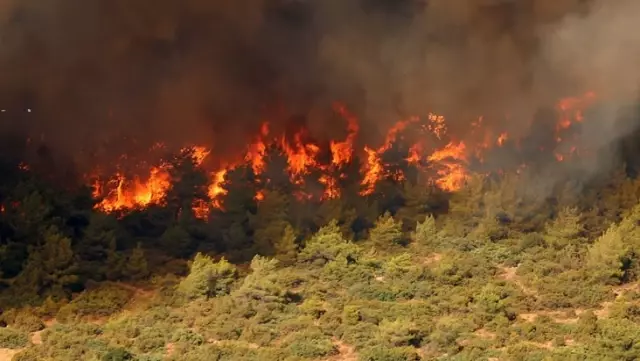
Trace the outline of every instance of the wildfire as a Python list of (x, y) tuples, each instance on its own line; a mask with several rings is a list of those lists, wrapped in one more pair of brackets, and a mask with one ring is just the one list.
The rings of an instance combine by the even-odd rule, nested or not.
[(164, 196), (170, 185), (170, 177), (166, 167), (152, 167), (148, 178), (145, 182), (136, 176), (129, 182), (123, 173), (118, 173), (103, 186), (97, 179), (94, 183), (94, 197), (100, 198), (106, 188), (108, 189), (107, 193), (97, 207), (109, 212), (123, 209), (142, 208), (147, 206), (152, 203), (161, 203)]
[(365, 151), (367, 155), (366, 166), (364, 176), (361, 184), (364, 188), (361, 193), (361, 195), (368, 195), (374, 193), (375, 186), (379, 179), (381, 179), (384, 171), (380, 158), (378, 151), (365, 147)]
[(350, 162), (353, 154), (355, 140), (359, 131), (358, 118), (349, 112), (343, 104), (334, 104), (334, 110), (342, 116), (348, 122), (347, 129), (348, 134), (346, 139), (343, 141), (336, 141), (332, 140), (330, 143), (330, 148), (332, 156), (332, 163), (339, 166)]
[(266, 122), (262, 124), (260, 134), (256, 138), (254, 142), (249, 146), (246, 154), (244, 160), (250, 163), (253, 170), (255, 174), (259, 174), (263, 172), (265, 167), (265, 163), (264, 159), (266, 151), (266, 145), (263, 139), (268, 136), (269, 132), (269, 124)]
[(441, 167), (441, 169), (437, 171), (438, 177), (435, 182), (441, 189), (449, 191), (455, 191), (462, 187), (467, 178), (467, 170), (465, 166), (467, 162), (466, 155), (466, 145), (462, 142), (457, 143), (452, 142), (448, 144), (441, 150), (435, 152), (427, 159), (431, 162)]
[(562, 143), (558, 150), (557, 148), (554, 155), (556, 159), (561, 162), (577, 154), (578, 150), (576, 144), (569, 144), (574, 141), (569, 134), (565, 135), (566, 131), (570, 129), (574, 125), (584, 122), (584, 109), (596, 102), (596, 95), (592, 92), (588, 92), (583, 95), (578, 97), (569, 97), (560, 100), (556, 106), (557, 110), (560, 115), (560, 119), (556, 126), (556, 143)]
[[(468, 177), (471, 158), (482, 161), (486, 149), (503, 146), (512, 137), (506, 132), (491, 132), (481, 116), (470, 124), (470, 134), (474, 139), (457, 140), (449, 134), (445, 116), (430, 113), (423, 117), (410, 117), (396, 123), (386, 132), (383, 143), (379, 146), (363, 145), (359, 148), (356, 143), (360, 128), (357, 116), (351, 113), (344, 104), (335, 103), (332, 110), (346, 122), (346, 138), (329, 140), (327, 149), (312, 141), (304, 128), (292, 134), (272, 134), (268, 122), (264, 122), (245, 150), (234, 162), (221, 162), (225, 165), (208, 171), (210, 178), (208, 189), (209, 203), (199, 202), (193, 205), (194, 213), (199, 217), (206, 218), (212, 208), (222, 209), (221, 199), (227, 192), (226, 186), (228, 170), (244, 164), (253, 170), (259, 189), (270, 183), (265, 174), (268, 153), (275, 149), (286, 159), (286, 166), (291, 184), (298, 188), (293, 192), (300, 200), (311, 199), (330, 199), (340, 197), (339, 180), (346, 177), (343, 166), (361, 159), (360, 195), (365, 196), (372, 195), (381, 179), (406, 180), (402, 167), (389, 163), (385, 154), (404, 148), (406, 153), (400, 161), (427, 174), (434, 185), (445, 191), (452, 192), (461, 188)], [(137, 175), (131, 176), (120, 170), (109, 178), (93, 177), (94, 197), (100, 200), (96, 207), (108, 212), (146, 207), (151, 204), (162, 204), (171, 184), (170, 165), (164, 163), (150, 168), (146, 177)], [(555, 131), (556, 139), (565, 143), (565, 131), (584, 120), (583, 110), (595, 101), (595, 94), (587, 92), (584, 96), (562, 99), (557, 103), (558, 120)], [(195, 166), (205, 168), (205, 159), (217, 156), (207, 147), (199, 145), (189, 147)], [(579, 153), (575, 144), (562, 144), (565, 151), (555, 150), (554, 155), (559, 162)], [(324, 189), (321, 195), (303, 190), (308, 176), (313, 176)], [(256, 201), (264, 200), (264, 190), (258, 190), (254, 197)], [(393, 148), (399, 142), (409, 143), (404, 147)], [(325, 152), (332, 157), (328, 160), (320, 160)], [(162, 148), (162, 143), (153, 147)], [(519, 139), (513, 139), (516, 145)]]
[(213, 174), (213, 180), (208, 190), (208, 194), (213, 203), (213, 206), (217, 208), (222, 208), (219, 202), (219, 197), (227, 193), (226, 189), (222, 187), (223, 181), (224, 183), (227, 170), (223, 169), (218, 171)]
[(508, 134), (506, 133), (501, 133), (499, 137), (498, 136), (497, 145), (499, 146), (503, 146), (504, 144), (508, 139)]

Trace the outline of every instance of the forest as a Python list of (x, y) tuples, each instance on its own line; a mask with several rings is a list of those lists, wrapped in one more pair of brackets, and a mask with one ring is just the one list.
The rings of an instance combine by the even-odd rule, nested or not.
[[(41, 144), (26, 164), (14, 140), (12, 150), (3, 152), (0, 175), (0, 253), (1, 289), (0, 359), (17, 361), (66, 360), (296, 361), (539, 360), (634, 360), (640, 357), (640, 232), (640, 180), (633, 162), (634, 133), (595, 154), (586, 151), (567, 159), (542, 149), (533, 157), (522, 151), (525, 166), (491, 170), (469, 167), (454, 190), (441, 181), (443, 174), (409, 161), (411, 148), (399, 131), (379, 153), (384, 168), (374, 183), (366, 183), (367, 161), (355, 154), (339, 166), (338, 195), (327, 197), (319, 175), (311, 169), (302, 178), (293, 178), (291, 154), (282, 143), (263, 148), (261, 174), (250, 157), (228, 169), (214, 188), (197, 147), (187, 147), (166, 157), (167, 188), (158, 199), (147, 204), (125, 203), (122, 183), (105, 196), (54, 157), (55, 151)], [(613, 154), (616, 160), (593, 175), (580, 166)], [(453, 158), (445, 170), (459, 171)], [(119, 206), (107, 207), (109, 199), (121, 201)], [(515, 144), (503, 152), (514, 155)]]
[(340, 0), (92, 0), (0, 0), (0, 282), (0, 361), (625, 361), (640, 360), (640, 203), (639, 0)]

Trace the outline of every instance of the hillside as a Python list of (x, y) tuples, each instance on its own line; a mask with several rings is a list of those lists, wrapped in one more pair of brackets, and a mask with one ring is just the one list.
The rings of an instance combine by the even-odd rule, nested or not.
[(187, 0), (0, 0), (0, 323), (0, 361), (640, 361), (640, 62), (640, 0)]
[[(92, 273), (82, 268), (84, 249), (69, 245), (68, 239), (49, 234), (37, 258), (39, 267), (31, 268), (29, 259), (20, 275), (8, 279), (3, 295), (5, 328), (0, 328), (0, 356), (4, 360), (222, 360), (314, 360), (337, 361), (469, 360), (629, 360), (640, 358), (639, 271), (640, 234), (638, 230), (640, 182), (617, 172), (596, 188), (571, 192), (566, 183), (552, 198), (528, 197), (522, 189), (531, 189), (532, 179), (515, 175), (492, 181), (480, 176), (471, 178), (465, 187), (447, 200), (447, 212), (435, 216), (405, 205), (393, 215), (381, 214), (365, 234), (354, 235), (340, 220), (342, 213), (306, 237), (297, 237), (298, 229), (287, 225), (273, 245), (271, 256), (253, 256), (249, 262), (240, 262), (238, 254), (198, 251), (182, 260), (161, 255), (139, 242), (123, 259), (106, 250), (106, 258), (93, 264)], [(278, 212), (271, 208), (267, 222), (257, 228), (256, 237), (278, 225)], [(111, 231), (104, 227), (101, 234), (85, 229), (85, 238), (101, 239)], [(262, 204), (277, 205), (271, 192)], [(78, 277), (84, 278), (84, 288), (77, 289)], [(415, 226), (408, 224), (411, 218), (418, 220)]]

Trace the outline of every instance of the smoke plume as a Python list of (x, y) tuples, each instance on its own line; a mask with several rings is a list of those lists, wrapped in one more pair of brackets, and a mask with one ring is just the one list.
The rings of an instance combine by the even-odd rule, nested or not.
[[(211, 145), (217, 153), (231, 152), (242, 146), (249, 135), (257, 132), (262, 121), (271, 119), (275, 128), (285, 128), (292, 116), (299, 115), (318, 139), (334, 136), (345, 128), (342, 120), (331, 118), (328, 103), (342, 99), (361, 117), (362, 142), (378, 141), (388, 125), (402, 117), (434, 111), (448, 115), (449, 127), (463, 138), (470, 121), (481, 115), (502, 122), (501, 126), (515, 132), (526, 130), (538, 107), (551, 104), (559, 97), (587, 90), (619, 96), (635, 97), (640, 37), (633, 29), (634, 21), (640, 14), (640, 5), (631, 0), (585, 2), (577, 0), (346, 0), (247, 0), (225, 1), (185, 0), (51, 0), (0, 1), (0, 104), (3, 129), (20, 127), (33, 134), (42, 134), (51, 145), (69, 152), (102, 144), (113, 136), (133, 137), (143, 143), (199, 143)], [(624, 134), (611, 126), (599, 142), (606, 143)], [(104, 147), (115, 151), (117, 145), (110, 143)]]

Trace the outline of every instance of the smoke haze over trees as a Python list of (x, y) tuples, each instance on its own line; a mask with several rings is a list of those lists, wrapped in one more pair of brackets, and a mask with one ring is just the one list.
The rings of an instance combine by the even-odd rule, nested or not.
[[(6, 70), (0, 77), (0, 105), (8, 111), (2, 114), (3, 128), (25, 127), (34, 134), (44, 133), (49, 143), (68, 152), (91, 146), (117, 133), (147, 142), (209, 144), (217, 155), (228, 152), (259, 129), (261, 120), (269, 119), (282, 129), (290, 115), (300, 115), (316, 137), (334, 137), (326, 106), (335, 100), (345, 101), (366, 123), (363, 139), (368, 143), (380, 140), (389, 124), (400, 118), (433, 111), (450, 115), (451, 127), (463, 137), (471, 118), (481, 115), (502, 123), (504, 114), (512, 115), (507, 124), (514, 131), (521, 130), (540, 106), (548, 105), (558, 98), (588, 90), (633, 96), (638, 73), (635, 67), (638, 50), (636, 33), (630, 29), (638, 7), (633, 1), (606, 2), (600, 1), (457, 1), (369, 0), (347, 1), (284, 1), (244, 0), (231, 3), (218, 1), (82, 1), (60, 0), (51, 1), (3, 1), (2, 8), (0, 65)], [(25, 121), (23, 111), (27, 108), (34, 110)], [(620, 136), (611, 130), (610, 139)]]

